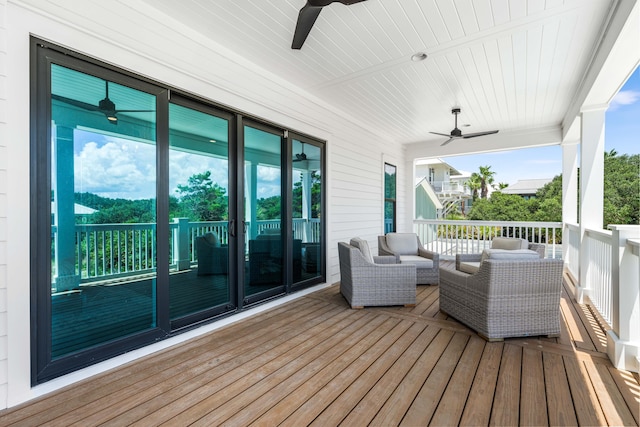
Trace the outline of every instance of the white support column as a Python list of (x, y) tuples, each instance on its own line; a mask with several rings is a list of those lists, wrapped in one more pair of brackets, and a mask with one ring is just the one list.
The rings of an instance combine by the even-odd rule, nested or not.
[(606, 105), (600, 105), (583, 109), (581, 113), (580, 175), (580, 205), (579, 210), (580, 232), (580, 260), (579, 285), (576, 289), (576, 298), (579, 303), (583, 302), (584, 296), (588, 295), (591, 286), (588, 282), (588, 271), (590, 267), (587, 241), (585, 237), (587, 229), (603, 229), (604, 170), (604, 133)]
[[(578, 156), (578, 141), (562, 143), (562, 219), (563, 223), (578, 224)], [(563, 239), (563, 259), (568, 261), (569, 239)]]
[(312, 208), (311, 197), (311, 173), (306, 170), (302, 172), (302, 218), (304, 219), (303, 228), (303, 232), (302, 241), (307, 242), (312, 241), (311, 237), (312, 235), (310, 227), (311, 227)]
[(615, 368), (640, 372), (639, 360), (640, 354), (640, 264), (637, 247), (628, 243), (628, 239), (640, 239), (640, 225), (612, 225), (608, 227), (612, 230), (612, 309), (612, 329), (607, 332), (607, 353)]

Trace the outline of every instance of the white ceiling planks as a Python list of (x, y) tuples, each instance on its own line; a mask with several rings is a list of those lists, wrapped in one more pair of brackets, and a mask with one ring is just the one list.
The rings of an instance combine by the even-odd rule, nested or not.
[[(307, 91), (372, 129), (404, 143), (423, 141), (439, 145), (442, 139), (428, 131), (449, 132), (453, 126), (452, 106), (462, 107), (459, 123), (471, 124), (462, 132), (477, 132), (485, 130), (517, 131), (537, 127), (559, 126), (576, 93), (604, 27), (612, 0), (370, 0), (349, 6), (336, 3), (324, 8), (301, 50), (295, 51), (290, 48), (298, 12), (307, 0), (184, 0), (144, 0), (148, 6), (185, 23), (211, 40), (233, 51), (256, 65)], [(411, 62), (411, 55), (421, 51), (429, 55), (424, 62)]]

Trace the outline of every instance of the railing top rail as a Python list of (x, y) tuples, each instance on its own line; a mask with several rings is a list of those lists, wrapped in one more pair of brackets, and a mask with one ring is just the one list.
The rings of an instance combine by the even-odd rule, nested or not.
[(482, 221), (460, 220), (423, 220), (415, 219), (412, 221), (416, 224), (431, 224), (454, 225), (466, 225), (489, 226), (533, 227), (537, 228), (541, 227), (546, 228), (562, 228), (562, 222), (547, 222), (525, 221), (520, 222), (512, 221)]
[(612, 231), (607, 230), (603, 230), (587, 229), (586, 231), (585, 229), (586, 236), (602, 242), (604, 243), (611, 244), (612, 235)]
[(121, 230), (144, 229), (156, 229), (156, 223), (117, 223), (115, 224), (77, 224), (75, 229), (84, 230), (106, 229), (111, 230)]

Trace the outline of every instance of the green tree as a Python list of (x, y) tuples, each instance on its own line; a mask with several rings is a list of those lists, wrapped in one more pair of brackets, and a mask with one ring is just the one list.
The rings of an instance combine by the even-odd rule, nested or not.
[(604, 166), (604, 227), (606, 228), (608, 224), (640, 224), (640, 155), (619, 155), (613, 149), (609, 152), (605, 153)]
[(480, 194), (482, 199), (486, 199), (488, 195), (488, 188), (493, 184), (495, 172), (491, 170), (491, 166), (480, 166), (478, 175), (480, 182)]
[(478, 193), (481, 188), (481, 182), (479, 174), (475, 172), (473, 172), (468, 180), (467, 179), (466, 186), (468, 187), (472, 194), (472, 200), (475, 202), (478, 198), (479, 193)]
[(499, 192), (494, 192), (489, 199), (478, 199), (473, 205), (468, 217), (471, 220), (496, 221), (530, 221), (532, 216), (530, 209), (530, 203), (522, 197), (518, 195), (506, 194)]
[(210, 170), (202, 173), (190, 176), (186, 185), (178, 185), (177, 190), (180, 208), (177, 213), (194, 221), (219, 221), (228, 219), (228, 198), (225, 194), (226, 190), (217, 184), (212, 182)]
[(281, 219), (281, 196), (270, 196), (272, 197), (258, 199), (256, 205), (256, 216), (258, 220), (266, 220)]

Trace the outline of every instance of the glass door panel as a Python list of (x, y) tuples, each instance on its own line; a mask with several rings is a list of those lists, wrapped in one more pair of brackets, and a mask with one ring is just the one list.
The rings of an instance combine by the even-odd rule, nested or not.
[(156, 97), (148, 93), (58, 65), (51, 65), (52, 126), (50, 174), (51, 182), (51, 358), (55, 359), (156, 327), (156, 124), (155, 119)]
[(269, 296), (284, 288), (286, 257), (282, 228), (282, 176), (281, 171), (282, 135), (249, 126), (244, 126), (245, 192), (244, 202), (245, 232), (245, 260), (244, 287), (245, 303), (250, 303), (260, 299), (260, 295)]
[(293, 282), (296, 283), (322, 277), (322, 255), (323, 251), (322, 232), (322, 173), (322, 151), (320, 147), (294, 139), (292, 145), (292, 224), (293, 236), (292, 240), (293, 256)]
[(231, 297), (229, 282), (229, 142), (229, 123), (227, 119), (171, 103), (169, 107), (170, 144), (169, 157), (169, 211), (171, 238), (170, 246), (169, 307), (171, 320), (229, 304)]

